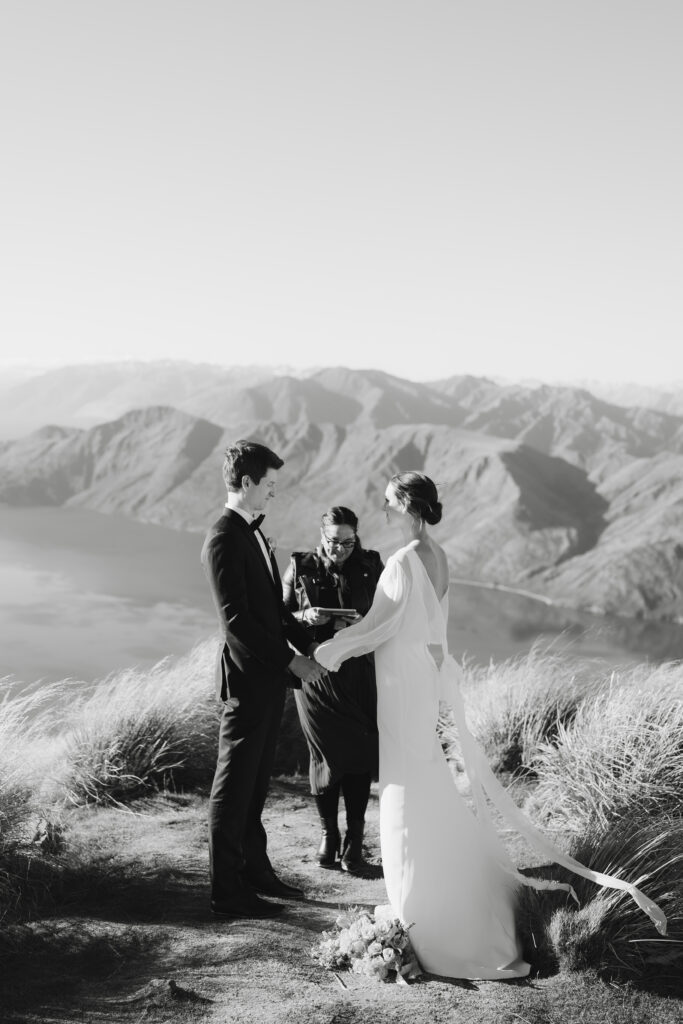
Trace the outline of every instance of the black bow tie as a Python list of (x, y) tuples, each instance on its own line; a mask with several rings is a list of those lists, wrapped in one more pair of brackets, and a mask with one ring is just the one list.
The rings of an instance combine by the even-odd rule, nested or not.
[(261, 514), (253, 519), (250, 524), (250, 529), (255, 532), (260, 526), (265, 518), (265, 514)]

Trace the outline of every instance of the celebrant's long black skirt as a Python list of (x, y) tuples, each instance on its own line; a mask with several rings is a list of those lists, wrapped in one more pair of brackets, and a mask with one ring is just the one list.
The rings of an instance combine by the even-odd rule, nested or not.
[(309, 776), (312, 794), (318, 795), (340, 780), (344, 775), (370, 773), (376, 779), (378, 771), (378, 737), (376, 719), (377, 697), (372, 654), (346, 660), (337, 672), (330, 672), (327, 677), (318, 682), (302, 682), (302, 688), (294, 691), (301, 726), (308, 745), (310, 756)]

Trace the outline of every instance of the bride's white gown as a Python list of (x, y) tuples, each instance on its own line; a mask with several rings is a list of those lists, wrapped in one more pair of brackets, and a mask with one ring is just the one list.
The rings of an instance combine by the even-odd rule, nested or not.
[[(532, 827), (497, 783), (466, 725), (457, 686), (457, 668), (446, 648), (448, 608), (447, 594), (440, 601), (413, 542), (391, 556), (379, 581), (373, 604), (366, 617), (318, 647), (315, 659), (332, 671), (345, 659), (375, 650), (380, 758), (380, 838), (384, 877), (392, 913), (412, 926), (411, 938), (421, 966), (430, 973), (468, 979), (500, 979), (526, 976), (530, 966), (522, 960), (513, 917), (518, 884), (533, 884), (542, 889), (559, 886), (519, 875), (494, 831), (483, 797), (483, 789), (529, 840), (556, 860), (598, 882), (627, 889), (662, 931), (666, 925), (662, 914), (644, 895), (624, 881), (595, 873), (563, 855)], [(473, 813), (458, 792), (436, 732), (440, 699), (453, 705), (478, 814)], [(435, 645), (443, 650), (443, 666), (439, 668), (428, 647)]]

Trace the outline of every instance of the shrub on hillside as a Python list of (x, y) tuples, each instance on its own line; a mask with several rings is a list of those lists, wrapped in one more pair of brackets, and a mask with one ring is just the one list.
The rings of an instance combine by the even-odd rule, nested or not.
[[(537, 643), (528, 654), (484, 667), (464, 663), (463, 697), (470, 729), (482, 745), (493, 769), (498, 772), (523, 772), (530, 775), (539, 744), (552, 742), (562, 727), (571, 723), (583, 699), (604, 685), (600, 667), (592, 661), (571, 658), (568, 654)], [(442, 739), (452, 758), (458, 760), (457, 734), (446, 718), (442, 724)]]
[(30, 715), (39, 702), (36, 697), (10, 698), (6, 693), (0, 703), (0, 851), (15, 840), (25, 826), (33, 792), (33, 774), (28, 747), (30, 740)]
[(552, 916), (548, 930), (560, 967), (570, 971), (595, 970), (608, 979), (634, 980), (661, 987), (683, 989), (683, 817), (641, 815), (615, 820), (607, 830), (600, 821), (589, 827), (572, 844), (570, 854), (593, 869), (633, 881), (667, 916), (668, 936), (660, 936), (648, 918), (627, 893), (599, 887), (576, 875), (567, 876), (582, 903), (580, 908), (563, 907)]
[(526, 807), (539, 820), (568, 833), (582, 834), (589, 828), (611, 826), (616, 819), (631, 816), (635, 810), (658, 814), (680, 815), (683, 810), (683, 666), (678, 662), (657, 666), (640, 665), (614, 678), (611, 686), (582, 702), (569, 726), (561, 725), (555, 742), (540, 746), (533, 761), (538, 783)]
[(217, 741), (218, 711), (212, 684), (216, 642), (198, 644), (188, 655), (174, 660), (165, 659), (148, 670), (128, 669), (99, 682), (70, 714), (70, 728), (65, 738), (59, 781), (73, 803), (123, 803), (146, 792), (168, 787), (185, 788), (208, 782), (213, 774)]
[(56, 688), (46, 687), (24, 696), (11, 696), (8, 681), (2, 680), (0, 686), (5, 691), (0, 702), (0, 921), (17, 901), (25, 879), (26, 865), (36, 853), (44, 848), (51, 853), (59, 846), (61, 834), (56, 810), (43, 807), (41, 785), (46, 768), (46, 746), (40, 712), (42, 705), (53, 697)]
[(671, 984), (683, 974), (683, 673), (681, 664), (641, 665), (601, 679), (588, 662), (577, 675), (577, 665), (548, 657), (537, 649), (528, 657), (481, 670), (467, 668), (464, 686), (469, 722), (498, 770), (527, 764), (534, 778), (525, 809), (547, 829), (573, 840), (572, 856), (594, 869), (629, 879), (660, 905), (669, 920), (669, 937), (663, 938), (627, 894), (599, 887), (570, 873), (567, 878), (579, 893), (583, 905), (579, 912), (567, 907), (554, 913), (546, 928), (548, 901), (525, 895), (521, 905), (527, 931), (546, 966), (556, 959), (565, 970), (599, 969), (603, 975)]

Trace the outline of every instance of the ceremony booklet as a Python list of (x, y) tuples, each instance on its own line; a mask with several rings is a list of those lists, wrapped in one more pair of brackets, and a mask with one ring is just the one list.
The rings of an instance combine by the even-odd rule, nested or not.
[(346, 618), (353, 618), (360, 617), (358, 612), (354, 609), (344, 608), (325, 608), (316, 606), (317, 611), (323, 614)]

